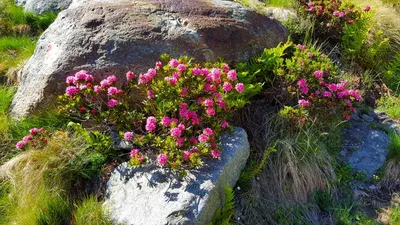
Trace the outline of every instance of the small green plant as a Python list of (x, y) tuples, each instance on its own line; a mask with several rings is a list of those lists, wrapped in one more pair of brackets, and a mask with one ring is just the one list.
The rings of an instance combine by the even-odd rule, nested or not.
[(270, 154), (277, 151), (276, 148), (278, 141), (276, 141), (274, 145), (269, 148), (266, 149), (262, 158), (258, 165), (248, 165), (242, 172), (236, 185), (237, 186), (241, 188), (241, 190), (245, 191), (249, 189), (250, 189), (252, 179), (260, 173), (267, 162), (268, 159)]
[(326, 212), (331, 212), (332, 208), (331, 209), (333, 202), (332, 196), (330, 192), (326, 190), (317, 190), (313, 192), (313, 195), (314, 199), (319, 207), (320, 207), (320, 209)]
[(386, 113), (387, 113), (388, 116), (393, 119), (399, 119), (400, 117), (400, 99), (395, 96), (388, 95), (381, 98), (376, 102), (378, 102), (377, 106), (378, 105), (377, 109)]
[(108, 218), (104, 214), (104, 212), (102, 206), (102, 202), (98, 201), (98, 200), (95, 196), (91, 195), (89, 197), (85, 197), (82, 201), (82, 202), (76, 205), (75, 204), (74, 219), (74, 224), (79, 225), (112, 225), (112, 224)]
[(392, 61), (388, 63), (386, 67), (387, 67), (386, 71), (384, 74), (385, 82), (387, 86), (397, 94), (399, 94), (400, 89), (400, 54), (399, 54), (395, 56)]
[(223, 206), (221, 209), (218, 209), (213, 219), (208, 225), (230, 225), (231, 223), (230, 224), (231, 219), (234, 214), (234, 207), (235, 203), (234, 198), (234, 192), (231, 188), (227, 187), (224, 187), (224, 192), (225, 194)]
[(388, 159), (390, 159), (394, 160), (398, 162), (400, 161), (400, 135), (393, 131), (389, 133), (389, 135), (390, 143), (388, 147)]

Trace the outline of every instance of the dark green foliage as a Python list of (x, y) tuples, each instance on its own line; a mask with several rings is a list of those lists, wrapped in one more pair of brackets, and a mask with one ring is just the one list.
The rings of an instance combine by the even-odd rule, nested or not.
[(236, 185), (240, 187), (244, 191), (249, 190), (251, 187), (251, 183), (253, 178), (261, 172), (267, 161), (271, 153), (276, 152), (276, 146), (278, 142), (277, 140), (274, 145), (271, 147), (265, 150), (264, 154), (259, 164), (253, 165), (251, 164), (255, 164), (254, 162), (249, 165), (247, 165), (245, 169), (242, 172)]
[(234, 193), (232, 189), (228, 187), (224, 187), (225, 196), (225, 200), (222, 208), (218, 210), (217, 211), (212, 221), (207, 225), (231, 225), (230, 221), (234, 213), (235, 204), (234, 197)]
[(314, 201), (315, 200), (320, 209), (326, 212), (330, 212), (332, 210), (331, 206), (332, 207), (333, 200), (330, 192), (326, 190), (317, 190), (313, 192)]
[(390, 143), (390, 144), (388, 148), (388, 154), (387, 158), (393, 160), (397, 161), (398, 163), (400, 160), (400, 135), (393, 131), (389, 133)]
[(387, 86), (397, 94), (399, 93), (400, 89), (399, 90), (400, 84), (400, 54), (399, 54), (395, 56), (392, 61), (388, 63), (387, 67), (387, 71), (385, 72), (384, 76)]

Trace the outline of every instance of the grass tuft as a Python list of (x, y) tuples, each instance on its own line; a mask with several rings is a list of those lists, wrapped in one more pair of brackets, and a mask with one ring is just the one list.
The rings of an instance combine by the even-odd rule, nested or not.
[(77, 207), (76, 208), (74, 214), (74, 224), (79, 225), (112, 225), (112, 224), (108, 218), (104, 215), (104, 211), (102, 209), (102, 202), (98, 200), (95, 196), (91, 195), (88, 197), (84, 198), (80, 204), (75, 206)]

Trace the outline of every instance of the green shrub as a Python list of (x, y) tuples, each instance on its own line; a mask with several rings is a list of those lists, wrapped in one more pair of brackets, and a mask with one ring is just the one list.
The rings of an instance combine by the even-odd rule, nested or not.
[(392, 96), (388, 95), (390, 96), (385, 96), (381, 98), (376, 102), (378, 102), (377, 106), (378, 105), (377, 109), (381, 111), (386, 112), (389, 117), (393, 119), (399, 119), (400, 117), (400, 99), (394, 96)]

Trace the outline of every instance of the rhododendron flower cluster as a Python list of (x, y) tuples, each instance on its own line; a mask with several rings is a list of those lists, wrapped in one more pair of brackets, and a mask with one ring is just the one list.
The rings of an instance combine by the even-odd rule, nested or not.
[[(356, 21), (360, 19), (361, 11), (356, 9), (353, 5), (343, 4), (341, 0), (322, 1), (318, 0), (298, 0), (300, 4), (300, 8), (298, 10), (299, 14), (304, 16), (311, 17), (316, 21), (315, 26), (315, 32), (318, 33), (319, 37), (324, 40), (327, 38), (330, 38), (337, 41), (340, 40), (343, 30), (346, 24), (352, 24)], [(364, 11), (367, 12), (371, 10), (370, 6), (365, 6)]]
[[(164, 54), (161, 61), (156, 62), (154, 67), (141, 74), (130, 71), (125, 74), (124, 79), (120, 80), (114, 75), (107, 77), (96, 84), (93, 77), (82, 70), (67, 79), (67, 87), (65, 95), (60, 97), (61, 104), (59, 111), (83, 120), (92, 120), (99, 123), (115, 124), (120, 128), (121, 136), (126, 141), (132, 142), (135, 147), (130, 154), (131, 158), (130, 165), (136, 166), (146, 161), (145, 155), (162, 166), (169, 166), (175, 169), (179, 169), (183, 166), (201, 166), (203, 158), (219, 158), (222, 152), (219, 146), (220, 133), (231, 129), (228, 120), (233, 110), (244, 106), (246, 101), (242, 95), (247, 87), (239, 81), (237, 72), (224, 63), (219, 63), (203, 65), (195, 64), (187, 57), (172, 59)], [(134, 97), (141, 98), (141, 104), (139, 105)]]
[(330, 60), (330, 59), (313, 47), (309, 47), (304, 45), (292, 45), (295, 49), (292, 57), (287, 59), (278, 65), (279, 76), (283, 76), (282, 81), (288, 88), (289, 96), (292, 96), (292, 101), (297, 103), (301, 111), (291, 110), (285, 107), (285, 112), (296, 116), (300, 116), (296, 124), (304, 124), (309, 119), (317, 118), (321, 121), (329, 120), (335, 116), (340, 116), (344, 119), (349, 119), (352, 112), (354, 113), (353, 102), (363, 100), (358, 90), (349, 89), (346, 81), (339, 79), (340, 73), (338, 69)]
[(29, 134), (24, 137), (18, 143), (17, 141), (16, 148), (19, 149), (23, 149), (29, 146), (39, 147), (44, 145), (47, 144), (46, 132), (45, 132), (44, 128), (39, 128), (41, 129), (35, 128), (33, 128), (29, 130)]

